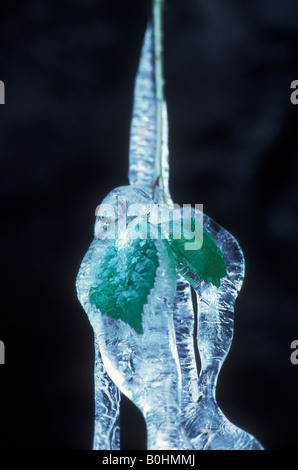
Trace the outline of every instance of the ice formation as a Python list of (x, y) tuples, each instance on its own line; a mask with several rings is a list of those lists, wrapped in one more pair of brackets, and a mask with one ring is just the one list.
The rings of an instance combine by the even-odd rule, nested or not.
[[(227, 275), (222, 279), (219, 289), (210, 283), (208, 284), (198, 277), (194, 277), (194, 287), (197, 298), (197, 345), (200, 357), (201, 367), (198, 381), (193, 382), (193, 377), (190, 373), (191, 365), (181, 370), (185, 387), (187, 383), (192, 383), (192, 393), (184, 393), (183, 408), (183, 421), (187, 434), (196, 450), (259, 450), (263, 449), (260, 443), (252, 436), (229, 421), (218, 406), (216, 398), (216, 388), (218, 376), (224, 361), (229, 351), (233, 337), (234, 327), (234, 304), (242, 285), (244, 277), (244, 259), (242, 251), (237, 241), (225, 230), (204, 214), (203, 219), (204, 226), (214, 239), (224, 255), (227, 268)], [(177, 332), (178, 324), (183, 328), (183, 312), (175, 309), (175, 327)], [(183, 342), (178, 347), (179, 355), (185, 356)]]
[(97, 251), (98, 245), (94, 239), (82, 262), (77, 276), (76, 285), (78, 298), (87, 315), (93, 329), (94, 333), (95, 356), (94, 363), (94, 383), (95, 405), (94, 435), (93, 442), (93, 450), (120, 450), (120, 391), (108, 375), (102, 360), (102, 355), (99, 346), (100, 329), (98, 327), (98, 312), (95, 306), (90, 304), (89, 293), (93, 278), (95, 263), (98, 262), (97, 255), (102, 255)]
[[(156, 242), (159, 263), (153, 288), (150, 293), (143, 317), (143, 334), (138, 334), (127, 324), (102, 313), (90, 301), (89, 292), (93, 282), (98, 264), (105, 256), (109, 247), (109, 241), (97, 234), (101, 230), (100, 217), (96, 218), (94, 239), (82, 262), (77, 278), (77, 289), (78, 297), (89, 319), (94, 331), (95, 350), (95, 421), (93, 449), (103, 450), (120, 449), (119, 426), (120, 392), (128, 396), (141, 410), (145, 418), (147, 429), (147, 449), (262, 449), (261, 445), (249, 434), (230, 423), (219, 408), (216, 401), (216, 388), (217, 378), (232, 341), (234, 324), (234, 304), (242, 284), (244, 275), (244, 258), (237, 241), (226, 231), (204, 214), (203, 219), (204, 226), (214, 239), (224, 255), (227, 267), (227, 274), (218, 288), (193, 275), (198, 307), (198, 332), (196, 340), (201, 362), (201, 370), (198, 378), (194, 347), (194, 312), (190, 284), (171, 264), (163, 243)], [(135, 203), (148, 203), (153, 194), (156, 203), (163, 204), (166, 200), (168, 207), (174, 207), (169, 190), (168, 137), (166, 104), (163, 102), (163, 121), (162, 172), (164, 184), (164, 192), (156, 185), (156, 105), (152, 30), (149, 24), (145, 35), (135, 87), (134, 102), (130, 138), (129, 161), (129, 186), (118, 188), (110, 193), (103, 202), (114, 204), (118, 197), (125, 197), (128, 206)], [(129, 234), (124, 230), (116, 241), (119, 252), (125, 257), (131, 248)], [(188, 276), (187, 268), (182, 268), (182, 274)]]

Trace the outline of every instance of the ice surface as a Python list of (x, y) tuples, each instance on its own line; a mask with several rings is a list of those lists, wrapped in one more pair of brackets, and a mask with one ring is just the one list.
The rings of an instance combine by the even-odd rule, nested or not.
[[(234, 326), (234, 304), (244, 279), (244, 259), (243, 254), (236, 240), (225, 230), (204, 214), (203, 219), (205, 228), (213, 237), (224, 255), (227, 266), (227, 275), (222, 281), (219, 289), (211, 284), (206, 284), (202, 279), (197, 279), (196, 290), (198, 310), (198, 334), (196, 339), (202, 366), (198, 381), (198, 374), (196, 365), (193, 334), (194, 330), (194, 313), (190, 286), (181, 275), (177, 274), (177, 290), (174, 305), (174, 319), (176, 338), (182, 377), (182, 407), (184, 424), (196, 449), (261, 449), (262, 447), (252, 436), (230, 423), (219, 408), (216, 401), (216, 385), (219, 372), (232, 342)], [(156, 136), (155, 117), (156, 110), (154, 98), (154, 70), (152, 50), (152, 34), (149, 26), (146, 32), (135, 90), (135, 99), (131, 131), (130, 164), (129, 176), (130, 182), (150, 191), (154, 175), (155, 140)], [(166, 105), (164, 102), (163, 131), (163, 164), (162, 169), (167, 202), (169, 206), (174, 206), (169, 189), (168, 126)], [(147, 138), (146, 143), (151, 142), (152, 152), (147, 151), (142, 138), (145, 130)], [(144, 171), (144, 153), (146, 153), (146, 171)], [(162, 203), (161, 193), (156, 201)]]
[[(159, 262), (155, 283), (144, 309), (143, 321), (144, 333), (140, 336), (128, 325), (101, 313), (89, 300), (89, 290), (93, 281), (98, 263), (104, 256), (108, 247), (107, 239), (98, 236), (102, 228), (101, 217), (97, 217), (95, 225), (95, 237), (82, 263), (77, 279), (77, 294), (94, 330), (95, 346), (95, 420), (94, 449), (119, 449), (119, 413), (120, 391), (126, 394), (142, 411), (147, 425), (147, 449), (262, 449), (261, 445), (249, 434), (230, 423), (219, 408), (216, 399), (216, 385), (219, 372), (232, 342), (234, 325), (234, 304), (242, 284), (244, 275), (244, 258), (237, 242), (230, 234), (204, 214), (204, 226), (214, 238), (224, 255), (227, 266), (227, 276), (222, 280), (220, 289), (196, 277), (195, 289), (198, 307), (198, 336), (194, 338), (194, 312), (190, 284), (179, 274), (175, 274), (162, 243), (157, 241)], [(166, 104), (163, 104), (163, 139), (162, 170), (165, 193), (155, 187), (156, 113), (152, 30), (149, 24), (146, 32), (136, 81), (130, 138), (129, 161), (129, 181), (131, 186), (118, 188), (110, 193), (103, 203), (114, 203), (116, 197), (125, 197), (128, 206), (137, 203), (148, 204), (153, 193), (155, 201), (162, 204), (165, 198), (169, 207), (174, 206), (169, 192), (168, 127)], [(202, 367), (198, 378), (195, 356), (195, 342), (199, 351)], [(129, 250), (127, 235), (122, 234), (118, 242)]]
[[(155, 171), (156, 128), (156, 116), (154, 62), (153, 57), (153, 38), (150, 23), (145, 34), (138, 72), (135, 84), (134, 101), (131, 127), (129, 161), (129, 184), (142, 188), (150, 194), (154, 183)], [(193, 333), (194, 329), (194, 314), (190, 286), (181, 275), (177, 273), (177, 290), (174, 305), (174, 316), (176, 335), (176, 339), (182, 375), (182, 403), (184, 407), (199, 398), (198, 379), (194, 349)], [(162, 152), (162, 171), (165, 196), (168, 207), (174, 207), (169, 188), (169, 163), (167, 107), (165, 101), (163, 105)], [(163, 204), (163, 196), (160, 189), (156, 187), (155, 198), (156, 202)]]
[[(147, 428), (147, 446), (149, 450), (166, 449), (192, 449), (181, 424), (181, 378), (173, 321), (173, 305), (176, 289), (176, 274), (174, 262), (168, 255), (167, 249), (161, 241), (156, 241), (159, 261), (154, 286), (148, 298), (148, 304), (144, 307), (143, 322), (143, 334), (138, 334), (128, 325), (120, 320), (115, 320), (91, 306), (87, 293), (93, 281), (98, 263), (103, 258), (108, 245), (108, 239), (98, 239), (100, 222), (100, 217), (95, 224), (95, 238), (84, 260), (78, 283), (79, 296), (92, 325), (106, 372), (116, 385), (143, 413)], [(114, 204), (118, 197), (126, 200), (128, 213), (132, 204), (150, 202), (149, 198), (139, 189), (129, 186), (115, 189), (104, 199), (103, 204)], [(113, 385), (106, 380), (105, 385), (109, 393), (99, 397), (108, 399), (107, 412), (99, 418), (103, 429), (109, 421), (111, 433), (116, 407), (113, 407), (112, 398), (118, 396)], [(116, 242), (124, 250), (129, 249), (130, 233), (123, 230), (118, 236)]]
[[(157, 112), (155, 90), (154, 59), (153, 37), (151, 24), (149, 22), (144, 38), (138, 70), (135, 83), (134, 96), (130, 133), (129, 158), (129, 170), (128, 175), (130, 184), (141, 188), (148, 193), (152, 195), (155, 182), (156, 174), (155, 166), (157, 129)], [(169, 202), (169, 174), (168, 151), (168, 125), (166, 103), (163, 101), (162, 158), (162, 170), (164, 185), (164, 190)], [(161, 203), (163, 199), (159, 188), (157, 186), (155, 201)]]
[(156, 128), (156, 112), (155, 89), (155, 83), (153, 61), (153, 40), (151, 24), (149, 24), (146, 31), (143, 44), (138, 71), (135, 82), (134, 93), (134, 99), (130, 132), (129, 159), (129, 184), (136, 186), (140, 186), (151, 195), (155, 176)]
[[(193, 398), (190, 393), (184, 401), (183, 414), (183, 420), (186, 431), (192, 443), (197, 450), (261, 450), (262, 446), (255, 438), (229, 421), (220, 409), (216, 400), (216, 388), (218, 376), (224, 361), (229, 351), (232, 342), (234, 329), (234, 304), (242, 285), (244, 277), (244, 259), (242, 251), (234, 237), (206, 215), (204, 213), (203, 218), (204, 227), (213, 237), (217, 245), (224, 255), (227, 268), (227, 274), (222, 280), (219, 288), (196, 277), (194, 286), (197, 297), (198, 322), (197, 343), (201, 364), (201, 369), (198, 382), (198, 390), (199, 396)], [(192, 383), (192, 375), (184, 369), (189, 375), (188, 382)]]
[(99, 348), (96, 307), (90, 303), (89, 296), (89, 292), (93, 279), (94, 271), (96, 264), (102, 253), (98, 253), (96, 242), (93, 242), (90, 247), (85, 256), (80, 267), (77, 277), (76, 284), (78, 298), (84, 309), (94, 330), (95, 357), (94, 366), (94, 382), (95, 404), (95, 416), (94, 429), (93, 450), (115, 450), (120, 449), (120, 396), (119, 391), (106, 372)]

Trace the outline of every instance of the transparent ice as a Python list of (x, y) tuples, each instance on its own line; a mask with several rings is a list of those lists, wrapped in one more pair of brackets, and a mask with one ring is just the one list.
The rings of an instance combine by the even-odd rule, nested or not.
[[(160, 241), (156, 241), (159, 261), (154, 286), (148, 297), (148, 304), (144, 307), (143, 322), (143, 334), (138, 334), (128, 325), (121, 320), (114, 320), (106, 314), (102, 314), (89, 303), (88, 292), (92, 284), (99, 261), (103, 258), (108, 246), (108, 239), (98, 239), (100, 229), (95, 225), (95, 238), (85, 258), (84, 271), (79, 274), (79, 285), (81, 286), (83, 277), (84, 286), (79, 294), (85, 298), (84, 308), (92, 325), (106, 371), (114, 383), (142, 412), (146, 422), (147, 432), (147, 448), (152, 450), (165, 449), (192, 449), (181, 422), (181, 376), (175, 338), (175, 333), (173, 319), (173, 306), (176, 289), (176, 272), (173, 259), (169, 257), (166, 246)], [(118, 188), (113, 191), (104, 199), (103, 204), (114, 204), (117, 197), (127, 200), (127, 213), (131, 204), (151, 202), (149, 197), (141, 190), (130, 186)], [(120, 232), (116, 240), (118, 247), (126, 251), (130, 249), (133, 237), (129, 230)], [(114, 429), (110, 418), (115, 416), (116, 408), (111, 405), (111, 393), (108, 393), (108, 403), (109, 415), (102, 416), (101, 421), (109, 421), (109, 430)], [(114, 395), (116, 390), (111, 389)], [(106, 385), (110, 390), (108, 381)], [(105, 422), (102, 427), (106, 426)]]
[[(227, 276), (221, 280), (220, 289), (197, 278), (195, 282), (198, 310), (198, 335), (194, 342), (194, 312), (190, 284), (179, 274), (173, 276), (163, 246), (159, 244), (158, 249), (160, 265), (157, 278), (144, 311), (145, 324), (144, 335), (138, 335), (127, 325), (102, 314), (90, 303), (88, 294), (97, 264), (107, 250), (107, 242), (95, 237), (82, 263), (77, 279), (78, 296), (88, 316), (94, 331), (95, 347), (95, 416), (94, 449), (119, 449), (119, 415), (120, 391), (126, 394), (143, 412), (147, 427), (147, 449), (262, 449), (261, 445), (249, 434), (229, 422), (216, 403), (216, 385), (219, 372), (231, 345), (234, 326), (234, 304), (244, 279), (244, 258), (237, 241), (226, 231), (204, 214), (204, 226), (211, 234), (224, 255), (227, 266)], [(113, 201), (116, 196), (125, 196), (129, 204), (149, 200), (155, 183), (156, 113), (152, 30), (149, 24), (145, 35), (138, 72), (136, 79), (129, 151), (129, 177), (130, 187), (117, 188), (103, 202)], [(166, 199), (169, 207), (174, 206), (169, 191), (168, 136), (166, 103), (163, 107), (163, 140), (162, 169)], [(165, 201), (161, 191), (157, 186), (154, 190), (154, 201), (161, 204)], [(201, 364), (199, 378), (196, 364), (194, 343), (197, 343)]]
[[(263, 449), (260, 443), (252, 436), (229, 421), (218, 406), (216, 398), (216, 388), (218, 376), (224, 361), (229, 351), (232, 342), (234, 329), (234, 304), (242, 285), (244, 277), (244, 259), (242, 251), (237, 241), (225, 230), (204, 214), (203, 219), (204, 227), (212, 236), (224, 255), (227, 268), (227, 274), (222, 280), (219, 288), (205, 282), (200, 278), (193, 276), (197, 300), (197, 345), (200, 357), (201, 367), (199, 378), (195, 386), (189, 372), (189, 367), (181, 371), (185, 382), (191, 383), (196, 389), (195, 394), (184, 394), (183, 409), (183, 421), (187, 434), (196, 450), (259, 450)], [(175, 326), (177, 332), (178, 319), (182, 328), (183, 318), (183, 312), (176, 309)], [(179, 356), (184, 354), (184, 344), (178, 346)]]
[(77, 276), (76, 285), (78, 298), (88, 317), (94, 332), (95, 357), (94, 362), (94, 385), (95, 407), (93, 450), (120, 450), (120, 394), (119, 390), (107, 373), (103, 363), (99, 343), (98, 312), (95, 306), (90, 304), (89, 295), (89, 291), (94, 277), (94, 270), (99, 259), (103, 256), (103, 252), (106, 248), (105, 243), (101, 244), (101, 248), (99, 251), (99, 244), (94, 240), (87, 252), (82, 262)]

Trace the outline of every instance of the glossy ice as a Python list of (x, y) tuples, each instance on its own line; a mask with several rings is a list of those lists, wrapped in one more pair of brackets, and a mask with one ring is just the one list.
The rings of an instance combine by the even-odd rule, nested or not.
[[(174, 305), (174, 319), (176, 338), (182, 377), (182, 409), (184, 425), (196, 449), (262, 449), (261, 445), (249, 434), (230, 423), (219, 408), (216, 401), (216, 385), (219, 372), (232, 343), (234, 324), (234, 304), (242, 285), (244, 274), (244, 259), (243, 254), (236, 240), (225, 230), (204, 214), (203, 219), (205, 227), (213, 237), (224, 255), (227, 266), (227, 275), (222, 281), (219, 289), (199, 279), (196, 280), (196, 290), (198, 310), (198, 332), (196, 340), (202, 367), (198, 378), (194, 347), (194, 312), (190, 286), (181, 275), (177, 274), (177, 290)], [(129, 170), (130, 182), (152, 192), (152, 182), (154, 178), (154, 164), (156, 131), (154, 118), (156, 111), (154, 81), (154, 69), (152, 47), (152, 34), (149, 26), (145, 36), (139, 70), (136, 82), (130, 153), (130, 166)], [(168, 207), (173, 205), (169, 190), (168, 127), (166, 104), (164, 104), (162, 172)], [(156, 201), (162, 203), (161, 193), (157, 192)], [(141, 138), (145, 135), (146, 139)]]
[[(173, 305), (176, 289), (176, 273), (172, 258), (168, 256), (167, 248), (162, 242), (156, 241), (158, 252), (159, 264), (153, 289), (148, 297), (148, 302), (143, 311), (143, 334), (138, 334), (127, 324), (120, 320), (115, 320), (92, 306), (88, 298), (84, 296), (84, 306), (94, 330), (96, 340), (98, 344), (104, 366), (109, 376), (116, 385), (143, 413), (147, 428), (147, 448), (151, 450), (164, 449), (192, 449), (181, 424), (181, 378), (173, 321)], [(84, 280), (86, 287), (91, 287), (98, 263), (103, 257), (108, 245), (108, 240), (99, 237), (99, 219), (95, 226), (95, 238), (85, 258), (84, 273)], [(152, 202), (143, 192), (129, 186), (116, 189), (104, 200), (102, 204), (115, 204), (115, 198), (121, 198), (126, 200), (128, 213), (132, 204)], [(119, 250), (129, 250), (131, 246), (131, 234), (129, 229), (119, 232), (116, 241)], [(101, 415), (102, 429), (106, 426), (106, 421), (112, 422), (112, 413)], [(109, 400), (109, 411), (116, 411)], [(112, 387), (113, 396), (116, 396), (114, 387)], [(106, 382), (107, 387), (113, 385)]]
[[(244, 278), (244, 262), (241, 250), (233, 237), (205, 215), (204, 226), (212, 235), (224, 254), (229, 273), (222, 281), (219, 289), (198, 279), (195, 286), (198, 302), (198, 336), (196, 340), (202, 366), (199, 377), (197, 372), (194, 349), (194, 314), (190, 286), (180, 274), (174, 275), (162, 245), (158, 246), (160, 264), (156, 283), (145, 308), (144, 336), (137, 335), (129, 326), (120, 321), (113, 320), (100, 312), (90, 304), (88, 294), (98, 262), (104, 255), (107, 248), (106, 242), (95, 237), (82, 263), (77, 280), (78, 296), (88, 316), (95, 333), (95, 392), (96, 410), (94, 444), (94, 449), (119, 449), (119, 389), (127, 395), (142, 411), (145, 417), (148, 431), (148, 449), (262, 449), (261, 445), (251, 436), (228, 421), (216, 403), (216, 382), (222, 364), (229, 350), (233, 335), (234, 321), (234, 304)], [(130, 140), (129, 163), (129, 181), (132, 188), (120, 188), (110, 194), (106, 202), (118, 195), (125, 195), (129, 204), (149, 199), (142, 190), (154, 196), (155, 202), (162, 203), (165, 195), (169, 207), (173, 205), (168, 188), (169, 176), (166, 103), (164, 104), (162, 170), (164, 182), (165, 194), (157, 187), (153, 189), (155, 180), (156, 112), (155, 97), (152, 30), (149, 24), (146, 32), (136, 82)], [(184, 433), (184, 428), (191, 441), (191, 445)], [(176, 278), (177, 289), (174, 297)], [(123, 238), (122, 244), (128, 242)]]
[[(199, 450), (259, 450), (263, 448), (259, 442), (251, 435), (233, 424), (224, 415), (217, 404), (216, 395), (217, 379), (223, 363), (229, 351), (232, 342), (234, 329), (234, 305), (244, 279), (244, 259), (242, 251), (237, 241), (225, 230), (204, 214), (203, 219), (204, 227), (211, 234), (224, 255), (227, 268), (227, 274), (222, 280), (219, 288), (196, 277), (194, 286), (197, 297), (198, 320), (197, 343), (201, 364), (201, 369), (197, 386), (198, 399), (193, 399), (190, 393), (184, 402), (183, 413), (183, 420), (186, 431), (195, 448)], [(188, 372), (189, 377), (188, 381), (192, 382), (192, 378)]]
[(90, 304), (89, 295), (89, 291), (93, 281), (95, 265), (103, 254), (105, 247), (103, 243), (100, 251), (97, 241), (93, 241), (82, 262), (77, 276), (76, 285), (78, 298), (88, 317), (94, 332), (95, 357), (94, 362), (94, 383), (95, 405), (95, 412), (93, 450), (120, 450), (120, 393), (116, 385), (112, 382), (105, 369), (99, 347), (99, 342), (98, 313), (95, 306)]

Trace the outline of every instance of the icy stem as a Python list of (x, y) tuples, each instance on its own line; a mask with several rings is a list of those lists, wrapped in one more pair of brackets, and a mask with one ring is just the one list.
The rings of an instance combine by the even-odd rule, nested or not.
[(155, 177), (155, 162), (156, 140), (156, 112), (155, 89), (153, 59), (153, 40), (151, 23), (149, 24), (146, 31), (143, 44), (138, 71), (136, 78), (134, 92), (134, 102), (131, 122), (129, 156), (129, 181), (131, 185), (139, 186), (151, 195)]
[[(135, 84), (134, 101), (131, 128), (129, 162), (129, 178), (130, 184), (141, 188), (152, 195), (156, 172), (155, 163), (156, 135), (156, 101), (154, 79), (153, 39), (151, 25), (149, 24), (145, 35), (138, 72)], [(177, 348), (179, 357), (182, 383), (181, 392), (182, 407), (185, 408), (199, 397), (196, 364), (194, 350), (194, 316), (190, 286), (183, 277), (177, 274), (177, 288), (173, 311)], [(169, 161), (168, 138), (168, 123), (166, 102), (163, 102), (162, 145), (162, 171), (164, 195), (159, 187), (155, 188), (155, 201), (164, 204), (164, 196), (169, 207), (173, 206), (169, 188)]]

